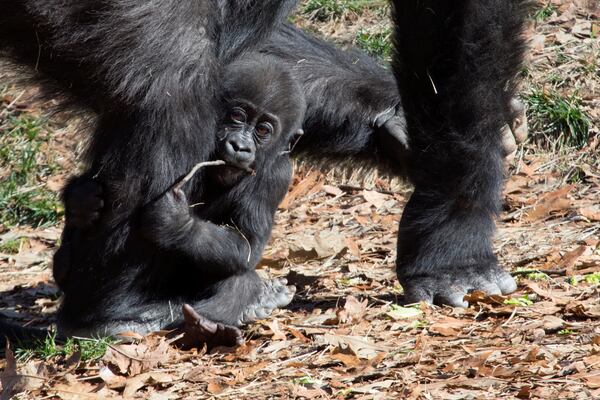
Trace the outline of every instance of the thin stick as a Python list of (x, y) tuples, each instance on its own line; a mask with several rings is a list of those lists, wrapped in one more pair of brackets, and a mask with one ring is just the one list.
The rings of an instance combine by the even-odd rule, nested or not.
[(186, 183), (191, 180), (198, 170), (204, 167), (211, 166), (225, 165), (227, 163), (222, 160), (212, 161), (202, 162), (197, 164), (192, 168), (188, 174), (173, 186), (173, 190), (179, 190)]

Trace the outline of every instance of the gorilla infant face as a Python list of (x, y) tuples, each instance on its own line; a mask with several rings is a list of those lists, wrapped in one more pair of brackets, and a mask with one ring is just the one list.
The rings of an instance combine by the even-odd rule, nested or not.
[(221, 140), (219, 147), (219, 152), (221, 157), (228, 165), (242, 170), (251, 171), (255, 169), (256, 155), (258, 149), (263, 148), (271, 142), (276, 141), (281, 134), (281, 128), (279, 119), (276, 115), (258, 110), (256, 106), (250, 101), (242, 99), (235, 99), (230, 102), (226, 119), (223, 125), (223, 140)]
[(234, 63), (225, 70), (223, 106), (224, 111), (217, 135), (217, 148), (215, 158), (224, 160), (228, 165), (212, 169), (215, 173), (213, 177), (222, 185), (228, 186), (236, 183), (238, 179), (258, 170), (268, 169), (271, 162), (282, 156), (287, 156), (291, 148), (302, 133), (301, 126), (306, 108), (305, 99), (297, 83), (284, 65), (269, 57), (261, 56), (260, 58), (250, 57)]

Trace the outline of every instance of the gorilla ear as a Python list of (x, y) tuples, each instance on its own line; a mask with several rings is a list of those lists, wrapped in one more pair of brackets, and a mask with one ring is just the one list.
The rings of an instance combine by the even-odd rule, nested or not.
[(303, 129), (298, 129), (292, 136), (292, 137), (290, 141), (290, 148), (289, 152), (291, 153), (294, 149), (296, 145), (302, 137), (304, 134), (304, 133)]
[(295, 145), (301, 138), (304, 134), (304, 133), (303, 129), (298, 129), (292, 136), (291, 140), (289, 141), (293, 144), (292, 148), (292, 150)]
[(283, 155), (290, 154), (293, 150), (298, 142), (304, 134), (304, 133), (303, 129), (299, 129), (293, 133), (290, 139), (289, 146), (288, 150), (281, 152), (280, 155)]

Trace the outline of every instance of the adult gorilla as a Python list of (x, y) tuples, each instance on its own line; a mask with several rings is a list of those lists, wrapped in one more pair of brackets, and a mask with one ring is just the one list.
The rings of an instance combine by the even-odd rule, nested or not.
[[(0, 49), (15, 61), (31, 66), (100, 115), (88, 152), (89, 174), (102, 183), (109, 206), (102, 234), (89, 239), (97, 249), (98, 271), (126, 249), (135, 213), (165, 190), (197, 162), (208, 158), (213, 152), (222, 68), (247, 51), (282, 52), (281, 59), (290, 63), (297, 55), (286, 54), (286, 40), (292, 40), (288, 51), (304, 52), (317, 63), (294, 66), (305, 90), (309, 109), (305, 123), (307, 134), (301, 145), (311, 155), (359, 154), (375, 147), (400, 160), (402, 153), (389, 145), (401, 148), (407, 132), (409, 145), (408, 174), (416, 189), (402, 216), (398, 245), (398, 275), (410, 301), (425, 300), (463, 306), (463, 295), (473, 289), (505, 294), (515, 289), (515, 281), (499, 267), (491, 247), (495, 216), (499, 208), (503, 157), (500, 130), (512, 116), (510, 101), (514, 96), (514, 79), (522, 60), (523, 40), (521, 35), (525, 0), (393, 0), (396, 49), (393, 68), (404, 104), (397, 104), (397, 91), (391, 80), (382, 80), (390, 85), (384, 108), (368, 91), (332, 78), (333, 69), (326, 68), (327, 62), (342, 63), (342, 59), (325, 45), (317, 45), (282, 22), (296, 4), (295, 0), (220, 0), (185, 2), (174, 0), (129, 1), (125, 0), (65, 2), (61, 0), (0, 0)], [(356, 77), (369, 68), (353, 67), (347, 58), (342, 65)], [(373, 127), (383, 127), (383, 137), (376, 138)], [(201, 189), (202, 181), (192, 186)]]

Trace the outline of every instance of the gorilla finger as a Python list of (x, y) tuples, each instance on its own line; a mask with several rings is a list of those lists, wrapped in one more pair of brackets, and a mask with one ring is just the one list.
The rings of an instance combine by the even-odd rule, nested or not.
[(92, 204), (92, 208), (97, 210), (100, 209), (104, 208), (104, 201), (102, 198), (98, 197), (96, 197), (93, 202)]
[(517, 150), (517, 146), (515, 138), (511, 130), (507, 124), (502, 129), (501, 136), (502, 134), (502, 141), (503, 151), (506, 157)]
[(513, 97), (510, 101), (510, 106), (512, 111), (517, 114), (520, 114), (525, 112), (525, 104), (519, 99), (515, 97)]
[(97, 212), (92, 212), (90, 215), (90, 219), (91, 221), (95, 221), (99, 219), (100, 219), (100, 213), (96, 211)]
[(502, 294), (506, 295), (512, 293), (517, 290), (517, 286), (516, 282), (512, 276), (506, 272), (502, 271), (495, 279), (496, 283), (500, 290)]
[(277, 281), (278, 284), (284, 287), (286, 286), (288, 282), (286, 278), (278, 278)]
[(511, 110), (515, 116), (514, 120), (510, 124), (513, 135), (517, 143), (522, 143), (527, 139), (528, 133), (528, 124), (526, 116), (526, 111), (525, 104), (517, 98), (513, 98), (510, 103)]
[(272, 311), (268, 312), (266, 311), (269, 310), (263, 307), (259, 308), (254, 308), (254, 307), (245, 311), (241, 319), (243, 324), (245, 324), (253, 322), (259, 319), (263, 319), (269, 316)]
[(424, 302), (432, 304), (433, 302), (433, 295), (427, 290), (422, 287), (417, 285), (413, 286), (405, 287), (404, 298), (404, 304), (411, 304), (420, 302)]
[(489, 282), (482, 282), (475, 287), (474, 286), (474, 290), (477, 290), (482, 291), (488, 295), (501, 295), (502, 293), (501, 289), (500, 288), (497, 284)]
[(459, 307), (464, 308), (468, 307), (468, 302), (464, 298), (467, 293), (466, 291), (460, 291), (455, 290), (451, 291), (448, 291), (437, 294), (434, 298), (434, 303), (438, 305), (448, 305), (452, 307)]
[(204, 330), (211, 333), (215, 333), (218, 329), (218, 324), (212, 321), (197, 313), (191, 306), (187, 304), (182, 304), (182, 315), (183, 313), (185, 323), (189, 325), (193, 325), (200, 326)]

